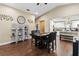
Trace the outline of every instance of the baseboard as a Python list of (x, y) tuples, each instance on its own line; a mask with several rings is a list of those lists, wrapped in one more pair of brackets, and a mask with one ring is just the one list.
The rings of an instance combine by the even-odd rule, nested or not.
[(0, 43), (0, 47), (1, 46), (12, 43), (14, 41), (9, 41), (11, 42)]
[[(10, 42), (0, 43), (0, 46), (13, 43), (16, 41), (8, 41)], [(26, 38), (25, 40), (27, 40)], [(22, 41), (21, 39), (20, 41)]]

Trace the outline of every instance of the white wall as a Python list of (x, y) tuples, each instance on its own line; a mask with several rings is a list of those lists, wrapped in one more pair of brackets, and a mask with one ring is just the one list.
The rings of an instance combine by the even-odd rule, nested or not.
[(44, 14), (51, 18), (56, 17), (62, 17), (74, 15), (79, 14), (79, 4), (69, 4), (67, 5), (60, 6), (56, 8), (55, 8), (46, 14)]
[[(17, 17), (20, 16), (24, 16), (26, 18), (26, 25), (28, 25), (29, 29), (29, 34), (31, 30), (33, 30), (35, 25), (34, 24), (35, 20), (34, 22), (35, 18), (35, 16), (21, 11), (7, 6), (0, 4), (0, 14), (9, 15), (13, 17), (13, 21), (8, 21), (4, 20), (0, 21), (0, 44), (3, 43), (11, 41), (11, 27), (12, 23), (14, 23), (18, 24), (17, 21)], [(31, 25), (27, 20), (28, 19), (33, 20), (33, 23)]]

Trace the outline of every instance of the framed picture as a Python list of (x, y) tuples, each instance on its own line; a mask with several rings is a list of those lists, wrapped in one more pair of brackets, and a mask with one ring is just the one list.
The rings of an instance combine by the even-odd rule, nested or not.
[(30, 19), (28, 19), (29, 24), (30, 23), (32, 23), (34, 22)]

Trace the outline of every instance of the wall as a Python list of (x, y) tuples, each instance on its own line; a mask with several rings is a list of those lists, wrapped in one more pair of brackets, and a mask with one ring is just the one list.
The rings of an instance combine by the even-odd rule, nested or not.
[[(44, 16), (37, 21), (35, 22), (39, 24), (38, 25), (41, 23), (39, 23), (40, 21), (41, 20), (45, 20), (45, 32), (49, 32), (50, 28), (49, 26), (50, 22), (47, 16)], [(41, 26), (39, 26), (37, 26), (39, 27)], [(40, 29), (41, 28), (39, 28), (39, 29)]]
[(56, 17), (61, 17), (74, 15), (79, 14), (79, 4), (67, 4), (69, 5), (65, 5), (57, 7), (52, 10), (46, 14), (47, 16), (51, 18)]
[[(67, 4), (69, 5), (65, 5), (57, 7), (50, 11), (45, 14), (38, 19), (39, 20), (43, 18), (45, 15), (49, 20), (48, 21), (55, 18), (59, 18), (67, 16), (75, 15), (79, 14), (79, 4)], [(46, 28), (49, 28), (49, 24), (48, 27)], [(38, 22), (38, 21), (37, 20), (37, 22)], [(48, 31), (49, 31), (49, 30), (48, 29)]]
[[(35, 23), (34, 19), (35, 21), (35, 16), (24, 12), (10, 7), (0, 4), (0, 14), (9, 15), (13, 17), (13, 21), (9, 21), (3, 20), (1, 21), (0, 19), (0, 44), (8, 42), (12, 41), (11, 40), (11, 27), (12, 23), (14, 23), (18, 24), (17, 21), (17, 17), (20, 16), (24, 16), (26, 18), (26, 23), (24, 24), (28, 25), (29, 31), (30, 34), (31, 30), (33, 30), (35, 25), (34, 23)], [(33, 20), (33, 23), (31, 25), (27, 20), (28, 19)]]

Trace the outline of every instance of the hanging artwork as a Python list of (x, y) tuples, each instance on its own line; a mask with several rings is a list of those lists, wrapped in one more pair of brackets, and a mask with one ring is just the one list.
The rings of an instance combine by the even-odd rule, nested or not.
[(11, 16), (7, 15), (0, 14), (0, 18), (1, 22), (3, 20), (10, 21), (8, 20), (13, 21), (13, 18)]
[(30, 19), (27, 19), (29, 23), (33, 23), (34, 22)]
[(24, 24), (26, 21), (25, 17), (23, 16), (18, 16), (17, 21), (19, 24)]

